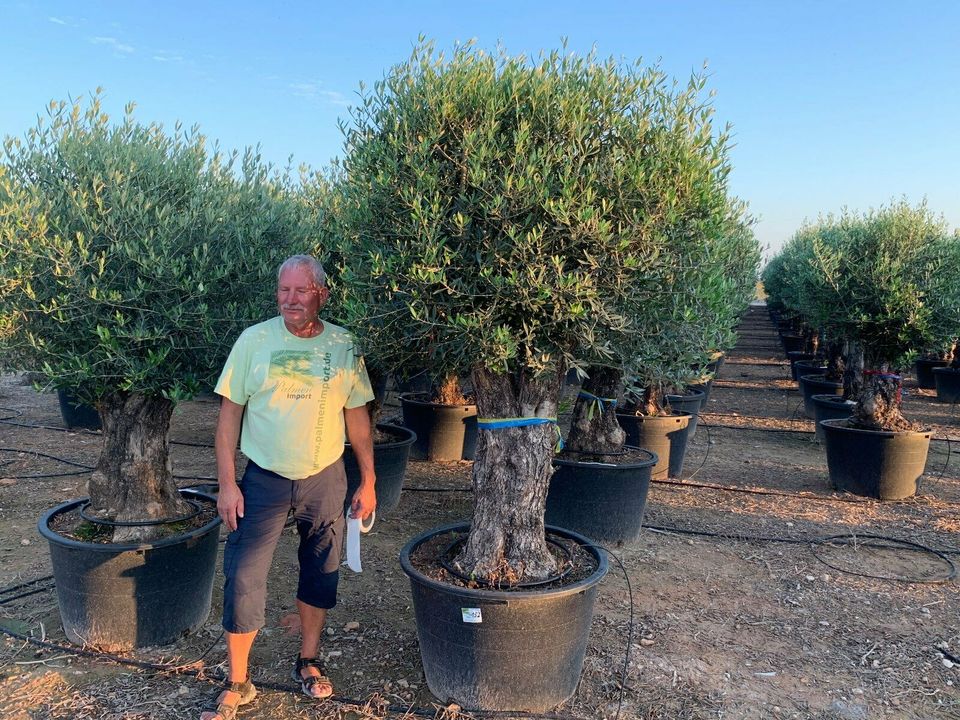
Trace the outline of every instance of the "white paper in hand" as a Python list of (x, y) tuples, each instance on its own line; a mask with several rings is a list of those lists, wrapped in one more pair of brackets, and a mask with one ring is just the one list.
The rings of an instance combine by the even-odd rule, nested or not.
[(375, 520), (375, 511), (373, 511), (366, 526), (359, 518), (355, 518), (349, 513), (347, 517), (347, 536), (346, 540), (347, 562), (347, 566), (353, 571), (358, 573), (362, 572), (360, 552), (360, 534), (369, 532), (372, 527)]

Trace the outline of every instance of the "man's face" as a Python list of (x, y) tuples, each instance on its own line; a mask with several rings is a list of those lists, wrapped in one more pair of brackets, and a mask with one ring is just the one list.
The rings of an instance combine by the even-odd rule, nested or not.
[(279, 279), (277, 293), (277, 299), (280, 312), (287, 324), (293, 327), (301, 327), (316, 320), (320, 309), (326, 302), (328, 295), (328, 288), (318, 286), (311, 273), (303, 268), (295, 266), (287, 269), (282, 272)]

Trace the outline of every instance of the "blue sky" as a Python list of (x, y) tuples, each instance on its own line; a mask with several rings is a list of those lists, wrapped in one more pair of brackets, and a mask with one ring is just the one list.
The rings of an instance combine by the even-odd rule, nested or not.
[(924, 198), (955, 227), (960, 226), (960, 2), (720, 2), (590, 2), (583, 1), (454, 3), (450, 2), (224, 2), (140, 1), (29, 2), (0, 0), (0, 89), (0, 135), (23, 135), (52, 99), (80, 98), (102, 85), (107, 109), (118, 115), (126, 102), (136, 101), (139, 120), (194, 124), (227, 149), (259, 144), (266, 160), (323, 166), (342, 150), (337, 118), (345, 116), (361, 82), (371, 85), (392, 65), (405, 59), (421, 33), (435, 40), (440, 49), (474, 38), (484, 48), (500, 42), (513, 54), (557, 48), (564, 37), (575, 52), (596, 48), (599, 55), (656, 61), (681, 80), (707, 63), (718, 119), (734, 126), (732, 189), (759, 218), (756, 233), (764, 245), (779, 246), (805, 219), (846, 207), (866, 210), (904, 195), (914, 203)]

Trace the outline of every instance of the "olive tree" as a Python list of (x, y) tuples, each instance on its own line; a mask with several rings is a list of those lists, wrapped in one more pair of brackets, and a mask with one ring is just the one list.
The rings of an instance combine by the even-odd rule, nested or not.
[[(276, 267), (290, 245), (301, 241), (305, 225), (300, 204), (286, 177), (276, 177), (254, 152), (227, 155), (208, 151), (204, 136), (178, 126), (169, 134), (160, 125), (136, 123), (131, 105), (120, 122), (112, 124), (95, 95), (86, 106), (54, 102), (48, 116), (21, 139), (7, 138), (0, 187), (0, 314), (4, 336), (0, 356), (3, 368), (36, 372), (46, 386), (71, 391), (76, 397), (97, 407), (103, 426), (103, 450), (89, 481), (90, 515), (122, 522), (182, 515), (182, 503), (172, 477), (168, 449), (169, 424), (176, 403), (212, 386), (233, 340), (244, 326), (272, 312)], [(116, 528), (114, 540), (146, 539), (158, 531), (151, 527)]]
[(793, 245), (784, 249), (802, 259), (793, 280), (800, 290), (794, 299), (785, 298), (785, 302), (823, 326), (828, 336), (843, 339), (849, 346), (846, 386), (854, 388), (854, 420), (867, 429), (903, 430), (912, 427), (900, 412), (900, 382), (897, 372), (906, 366), (917, 352), (930, 347), (947, 346), (960, 330), (960, 240), (948, 234), (944, 219), (935, 216), (924, 204), (913, 206), (902, 200), (874, 211), (829, 216), (799, 233)]
[[(470, 536), (456, 561), (464, 572), (483, 579), (540, 578), (550, 575), (555, 565), (544, 540), (543, 514), (557, 434), (555, 423), (562, 379), (568, 366), (618, 366), (616, 352), (622, 336), (646, 332), (636, 321), (643, 304), (657, 294), (677, 196), (685, 191), (682, 172), (668, 177), (659, 169), (672, 160), (682, 167), (685, 157), (667, 158), (653, 151), (657, 145), (668, 147), (668, 133), (696, 133), (708, 108), (698, 101), (702, 80), (675, 87), (659, 68), (552, 51), (533, 59), (463, 46), (444, 56), (425, 43), (363, 96), (346, 130), (346, 152), (337, 175), (336, 230), (342, 239), (345, 264), (339, 273), (345, 318), (379, 362), (390, 367), (429, 367), (435, 375), (470, 374), (481, 421), (473, 476), (475, 504)], [(486, 430), (483, 419), (524, 418), (518, 426)]]

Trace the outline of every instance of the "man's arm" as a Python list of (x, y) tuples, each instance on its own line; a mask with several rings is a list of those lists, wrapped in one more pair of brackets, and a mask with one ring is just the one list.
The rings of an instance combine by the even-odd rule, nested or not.
[(360, 472), (360, 484), (351, 501), (351, 510), (354, 517), (366, 519), (376, 508), (375, 478), (372, 429), (367, 405), (357, 407), (343, 410), (347, 436), (358, 464)]
[(244, 513), (244, 501), (236, 480), (236, 472), (235, 459), (237, 444), (240, 434), (244, 406), (235, 403), (225, 397), (222, 397), (215, 438), (215, 449), (219, 487), (218, 502), (218, 511), (229, 531), (236, 530), (238, 518), (242, 518)]

